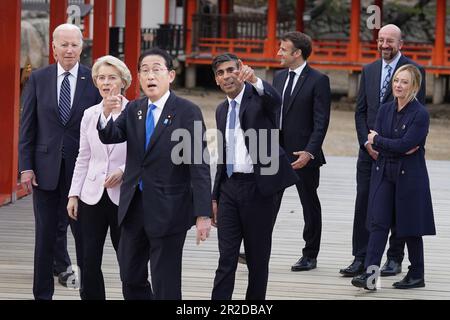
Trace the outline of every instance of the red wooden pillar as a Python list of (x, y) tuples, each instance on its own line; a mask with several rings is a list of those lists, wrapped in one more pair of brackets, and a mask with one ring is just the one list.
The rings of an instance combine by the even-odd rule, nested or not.
[(170, 0), (165, 0), (165, 8), (164, 23), (167, 24), (169, 23), (170, 17)]
[(0, 205), (10, 199), (14, 201), (17, 187), (18, 167), (18, 151), (19, 103), (19, 91), (20, 85), (19, 80), (20, 62), (21, 12), (21, 0), (3, 0), (0, 12), (0, 47), (5, 49), (0, 52), (0, 70), (2, 75), (0, 78), (0, 110), (1, 114), (0, 129)]
[(445, 40), (446, 18), (446, 0), (437, 0), (436, 7), (435, 33), (435, 40), (433, 60), (433, 65), (444, 65), (445, 47)]
[(131, 72), (133, 81), (130, 87), (127, 91), (126, 95), (129, 100), (135, 99), (140, 96), (138, 73), (137, 74), (138, 66), (138, 59), (141, 52), (141, 0), (126, 0), (125, 35), (125, 47), (124, 51), (125, 55), (125, 62)]
[(274, 58), (276, 54), (277, 49), (277, 31), (276, 27), (277, 19), (277, 0), (268, 0), (268, 5), (267, 28), (267, 37), (265, 49), (265, 54), (266, 58)]
[(115, 27), (116, 25), (116, 0), (111, 0), (111, 26)]
[(296, 30), (299, 31), (303, 32), (304, 30), (304, 23), (303, 18), (305, 6), (305, 1), (303, 0), (296, 0)]
[[(374, 3), (374, 5), (378, 6), (380, 10), (380, 23), (382, 26), (383, 22), (383, 0), (375, 0)], [(378, 35), (379, 29), (375, 29), (377, 28), (373, 29), (373, 40), (375, 43), (378, 38)]]
[(95, 0), (94, 5), (94, 31), (93, 38), (92, 61), (94, 62), (96, 59), (109, 53), (109, 32), (110, 10), (110, 0)]
[(53, 0), (55, 1), (50, 1), (50, 11), (49, 34), (49, 65), (55, 62), (53, 54), (52, 44), (53, 38), (53, 32), (55, 28), (59, 25), (67, 22), (67, 8), (68, 0), (57, 0), (59, 1)]
[(360, 11), (361, 5), (360, 0), (351, 0), (351, 23), (350, 38), (349, 49), (348, 47), (349, 53), (350, 61), (355, 62), (359, 61), (360, 43), (359, 33), (360, 29)]
[(194, 28), (193, 19), (195, 14), (197, 10), (197, 1), (195, 0), (186, 0), (187, 1), (186, 20), (186, 40), (185, 51), (187, 56), (188, 56), (192, 53), (193, 37), (193, 26)]
[(232, 4), (231, 6), (230, 1), (223, 0), (219, 0), (219, 13), (221, 21), (220, 24), (220, 28), (221, 38), (227, 39), (225, 38), (229, 37), (227, 36), (228, 26), (228, 16), (231, 12)]
[[(84, 30), (83, 31), (83, 37), (84, 39), (88, 39), (90, 36), (90, 13), (88, 13), (83, 19)], [(86, 4), (90, 4), (91, 1), (89, 0), (84, 0), (85, 5)]]

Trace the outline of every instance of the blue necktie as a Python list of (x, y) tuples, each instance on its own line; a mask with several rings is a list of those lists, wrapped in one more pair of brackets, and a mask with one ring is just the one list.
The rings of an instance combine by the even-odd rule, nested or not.
[(228, 139), (226, 157), (226, 166), (227, 176), (230, 177), (233, 173), (233, 169), (235, 150), (235, 139), (234, 132), (236, 120), (236, 102), (237, 101), (233, 100), (230, 103), (231, 109), (232, 107), (229, 118), (228, 133), (227, 131)]
[(65, 76), (62, 82), (61, 89), (60, 87), (59, 108), (59, 112), (61, 121), (63, 125), (67, 125), (66, 124), (70, 117), (71, 105), (71, 91), (69, 78), (70, 74), (69, 72), (65, 72), (64, 74)]
[(386, 67), (388, 71), (388, 72), (383, 82), (382, 88), (380, 92), (380, 103), (382, 102), (387, 90), (388, 86), (390, 82), (391, 76), (392, 67), (390, 65), (386, 65), (385, 69)]
[[(154, 119), (152, 111), (157, 107), (153, 104), (149, 104), (146, 119), (146, 133), (145, 150), (147, 150), (151, 137), (152, 134), (154, 130)], [(141, 191), (143, 191), (143, 187), (142, 178), (139, 182), (139, 187)]]

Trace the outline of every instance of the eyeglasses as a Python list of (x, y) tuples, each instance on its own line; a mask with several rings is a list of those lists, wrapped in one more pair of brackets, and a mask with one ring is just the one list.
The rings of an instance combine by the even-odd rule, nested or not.
[(388, 39), (380, 38), (376, 40), (378, 44), (383, 44), (385, 42), (389, 45), (391, 45), (395, 43), (397, 41), (394, 39)]
[(157, 76), (160, 75), (161, 75), (167, 70), (168, 70), (167, 68), (155, 67), (150, 69), (145, 68), (141, 69), (140, 72), (142, 76), (147, 76), (151, 73)]

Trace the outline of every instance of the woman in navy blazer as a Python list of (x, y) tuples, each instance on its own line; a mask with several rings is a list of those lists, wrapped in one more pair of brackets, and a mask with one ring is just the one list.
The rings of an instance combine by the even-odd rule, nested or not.
[(365, 263), (366, 273), (353, 278), (352, 282), (354, 286), (372, 290), (376, 290), (376, 281), (379, 274), (378, 269), (385, 248), (390, 228), (395, 229), (399, 238), (403, 238), (407, 244), (411, 265), (407, 274), (402, 280), (393, 284), (394, 288), (405, 289), (421, 287), (425, 287), (424, 274), (423, 235), (436, 235), (429, 182), (425, 159), (425, 143), (429, 127), (429, 115), (426, 109), (416, 98), (421, 82), (421, 75), (419, 70), (410, 63), (399, 68), (393, 76), (393, 93), (395, 97), (394, 101), (382, 105), (377, 115), (375, 130), (371, 130), (367, 139), (380, 154), (372, 169), (368, 208), (367, 225), (370, 235)]
[[(112, 97), (127, 89), (131, 83), (131, 73), (125, 64), (120, 60), (112, 56), (104, 56), (96, 60), (92, 70), (93, 81), (103, 98), (102, 102), (85, 110), (81, 123), (80, 132), (80, 146), (72, 180), (67, 208), (70, 218), (77, 220), (79, 217), (83, 238), (83, 267), (81, 289), (81, 296), (83, 300), (105, 300), (104, 282), (101, 267), (103, 248), (109, 226), (111, 241), (117, 252), (120, 234), (118, 222), (118, 208), (121, 182), (125, 166), (127, 147), (126, 142), (116, 144), (106, 145), (100, 141), (96, 127), (99, 116), (103, 109), (103, 105), (116, 97)], [(117, 118), (129, 100), (120, 95), (121, 101), (116, 106), (113, 118)]]

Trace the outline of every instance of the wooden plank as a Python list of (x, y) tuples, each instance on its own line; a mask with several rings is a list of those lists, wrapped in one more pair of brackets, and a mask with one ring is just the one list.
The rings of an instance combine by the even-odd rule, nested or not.
[[(402, 299), (450, 299), (450, 258), (448, 254), (450, 227), (450, 185), (447, 180), (450, 175), (450, 161), (428, 161), (428, 166), (438, 235), (434, 237), (424, 237), (425, 255), (426, 287), (407, 291), (393, 289), (391, 285), (403, 277), (407, 269), (407, 257), (403, 265), (404, 274), (393, 277), (381, 278), (381, 286), (377, 292), (369, 292), (355, 288), (350, 284), (351, 278), (340, 277), (338, 271), (352, 260), (351, 251), (351, 237), (356, 190), (355, 173), (356, 159), (351, 157), (327, 157), (328, 164), (321, 168), (321, 185), (319, 189), (323, 213), (323, 231), (321, 251), (318, 257), (318, 268), (308, 272), (291, 272), (290, 267), (299, 257), (304, 243), (301, 236), (303, 225), (302, 210), (295, 188), (290, 188), (286, 191), (274, 231), (267, 298), (289, 300), (308, 299), (350, 299), (355, 300)], [(33, 254), (34, 246), (34, 221), (31, 198), (29, 196), (11, 205), (0, 207), (0, 299), (32, 299)], [(196, 247), (194, 230), (188, 231), (183, 258), (183, 299), (209, 300), (219, 256), (217, 246), (217, 231), (213, 229), (209, 240)], [(106, 286), (107, 299), (122, 299), (121, 285), (117, 260), (108, 236), (105, 246), (103, 262), (103, 270)], [(245, 299), (248, 273), (245, 265), (238, 265), (233, 299)], [(55, 284), (55, 300), (79, 300), (78, 292)], [(73, 237), (68, 233), (68, 247), (73, 260), (75, 256)]]

